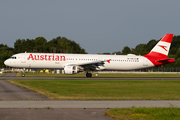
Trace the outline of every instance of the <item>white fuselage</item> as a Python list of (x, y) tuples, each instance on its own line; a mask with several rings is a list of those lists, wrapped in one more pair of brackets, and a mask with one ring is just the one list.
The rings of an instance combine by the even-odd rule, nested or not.
[[(144, 68), (153, 67), (154, 65), (152, 62), (145, 57), (141, 56), (131, 55), (133, 54), (127, 55), (110, 55), (82, 54), (66, 54), (48, 53), (21, 53), (13, 55), (11, 58), (10, 58), (5, 61), (5, 65), (12, 67), (23, 68), (42, 68), (59, 69), (63, 69), (64, 67), (65, 66), (71, 64), (80, 64), (85, 63), (85, 64), (97, 61), (105, 61), (103, 66), (105, 70), (129, 70), (140, 69)], [(107, 62), (107, 59), (108, 60), (110, 61)]]

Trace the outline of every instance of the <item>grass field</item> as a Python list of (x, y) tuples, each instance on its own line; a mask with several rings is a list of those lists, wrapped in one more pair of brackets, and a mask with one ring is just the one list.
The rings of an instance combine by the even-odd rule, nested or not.
[(70, 100), (180, 100), (180, 81), (178, 80), (7, 80), (15, 84), (19, 85), (37, 92), (46, 96), (51, 99)]
[[(79, 74), (68, 75), (64, 74), (54, 74), (48, 73), (50, 74), (44, 73), (25, 73), (25, 76), (28, 77), (86, 77), (86, 74), (85, 73)], [(23, 74), (21, 73), (17, 73), (17, 75), (15, 75), (19, 77)], [(94, 76), (96, 75), (94, 74), (93, 74)]]
[(132, 107), (134, 108), (124, 109), (126, 108), (122, 109), (115, 109), (109, 110), (105, 112), (105, 115), (118, 120), (180, 120), (180, 108), (176, 108), (172, 107), (168, 108), (136, 108)]
[[(180, 74), (157, 74), (153, 73), (155, 74), (151, 73), (143, 74), (142, 73), (136, 74), (138, 73), (113, 73), (105, 74), (99, 73), (98, 76), (96, 76), (96, 73), (92, 73), (92, 77), (176, 77), (180, 77)], [(53, 74), (49, 73), (51, 74), (41, 73), (26, 73), (26, 77), (86, 77), (86, 73), (76, 74), (72, 75), (58, 74)], [(18, 73), (17, 76), (21, 76), (21, 73)]]

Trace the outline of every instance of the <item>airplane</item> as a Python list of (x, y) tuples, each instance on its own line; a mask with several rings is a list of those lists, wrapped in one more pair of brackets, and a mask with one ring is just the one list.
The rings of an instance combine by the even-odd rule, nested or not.
[(25, 75), (25, 69), (37, 68), (42, 69), (64, 69), (64, 74), (74, 74), (86, 71), (86, 77), (92, 77), (92, 75), (89, 71), (110, 70), (132, 70), (148, 68), (152, 67), (166, 64), (170, 63), (175, 62), (175, 59), (167, 57), (170, 47), (173, 36), (173, 34), (165, 34), (165, 35), (155, 46), (148, 54), (142, 56), (138, 55), (131, 54), (125, 55), (108, 55), (86, 54), (72, 54), (50, 53), (19, 53), (14, 55), (8, 59), (3, 62), (7, 66), (19, 68), (23, 68), (23, 72), (22, 77), (26, 76)]

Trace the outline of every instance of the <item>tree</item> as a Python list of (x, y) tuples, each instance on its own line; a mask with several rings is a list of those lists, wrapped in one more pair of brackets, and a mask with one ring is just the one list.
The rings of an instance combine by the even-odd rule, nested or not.
[(124, 55), (132, 53), (131, 49), (127, 46), (125, 46), (122, 51), (123, 56)]
[(121, 55), (122, 54), (121, 51), (117, 51), (119, 52), (113, 52), (112, 55), (116, 54), (117, 55)]
[(155, 39), (153, 39), (149, 41), (146, 46), (146, 51), (149, 52), (153, 49), (152, 48), (160, 41), (156, 41)]
[(44, 37), (38, 37), (36, 38), (31, 40), (29, 39), (25, 39), (27, 40), (23, 39), (22, 40), (20, 39), (16, 40), (16, 42), (14, 44), (14, 53), (19, 53), (27, 51), (28, 52), (38, 52), (42, 53), (40, 52), (53, 53), (82, 53), (82, 54), (86, 53), (85, 50), (86, 49), (81, 48), (80, 45), (75, 42), (76, 41), (68, 40), (67, 38), (63, 37), (58, 37), (53, 39), (48, 42), (47, 41)]
[(6, 45), (0, 44), (0, 68), (4, 67), (4, 61), (14, 54), (13, 51), (14, 49), (9, 47)]
[(136, 46), (135, 49), (135, 54), (138, 55), (144, 55), (148, 53), (146, 50), (146, 44), (140, 44)]

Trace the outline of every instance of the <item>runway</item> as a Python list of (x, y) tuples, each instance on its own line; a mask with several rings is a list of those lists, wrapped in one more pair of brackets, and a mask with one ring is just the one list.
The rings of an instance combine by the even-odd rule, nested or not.
[(0, 80), (7, 80), (12, 79), (10, 80), (19, 79), (35, 79), (33, 80), (38, 79), (42, 79), (46, 80), (49, 79), (64, 80), (180, 80), (180, 77), (94, 77), (90, 78), (84, 77), (14, 77), (6, 76), (8, 77), (4, 76), (2, 76), (1, 75)]

